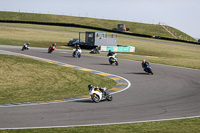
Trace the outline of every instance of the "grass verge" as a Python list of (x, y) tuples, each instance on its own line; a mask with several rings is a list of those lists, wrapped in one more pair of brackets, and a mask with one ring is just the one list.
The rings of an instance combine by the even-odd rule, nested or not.
[(104, 87), (105, 86), (108, 88), (112, 88), (116, 83), (115, 81), (103, 76), (98, 75), (73, 69), (74, 68), (68, 68), (61, 66), (31, 59), (27, 58), (8, 55), (0, 55), (0, 104), (12, 103), (31, 102), (37, 102), (54, 100), (73, 97), (84, 95), (88, 95), (88, 87), (87, 89), (88, 84), (92, 84), (96, 86), (100, 86)]
[(40, 129), (29, 129), (9, 130), (5, 130), (1, 131), (0, 129), (0, 132), (5, 133), (28, 133), (26, 132), (33, 133), (47, 132), (71, 133), (94, 133), (92, 132), (99, 133), (199, 133), (200, 131), (199, 124), (200, 126), (200, 118), (191, 118), (193, 119), (174, 120), (167, 121), (153, 122), (142, 123), (126, 124), (113, 125), (97, 126), (76, 127), (60, 128)]

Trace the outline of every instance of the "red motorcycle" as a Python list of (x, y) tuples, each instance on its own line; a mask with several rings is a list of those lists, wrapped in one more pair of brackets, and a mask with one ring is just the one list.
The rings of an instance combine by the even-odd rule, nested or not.
[(48, 53), (52, 53), (56, 48), (56, 46), (50, 46), (48, 50)]

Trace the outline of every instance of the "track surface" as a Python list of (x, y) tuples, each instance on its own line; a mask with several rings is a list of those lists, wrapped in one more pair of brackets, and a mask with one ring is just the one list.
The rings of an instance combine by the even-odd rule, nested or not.
[(46, 49), (33, 48), (28, 51), (21, 51), (21, 47), (3, 46), (0, 45), (0, 50), (5, 50), (40, 57), (87, 68), (117, 75), (127, 79), (132, 83), (131, 87), (127, 90), (113, 95), (113, 102), (101, 102), (97, 104), (87, 100), (41, 105), (17, 107), (4, 107), (0, 108), (0, 128), (17, 128), (34, 127), (57, 126), (70, 126), (94, 124), (131, 122), (141, 121), (177, 118), (181, 117), (200, 116), (200, 71), (191, 69), (181, 68), (168, 66), (153, 64), (151, 65), (153, 69), (154, 75), (145, 75), (141, 67), (141, 63), (136, 61), (131, 61), (119, 59), (119, 66), (112, 66), (108, 64), (108, 59), (104, 57), (99, 57), (84, 55), (79, 59), (77, 58), (72, 58), (71, 53), (63, 50), (55, 50), (52, 54), (48, 54)]

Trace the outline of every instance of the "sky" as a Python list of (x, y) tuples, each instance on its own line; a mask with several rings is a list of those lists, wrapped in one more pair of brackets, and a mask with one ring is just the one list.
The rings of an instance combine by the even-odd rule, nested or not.
[(8, 11), (23, 12), (36, 13), (51, 14), (68, 15), (72, 16), (85, 17), (105, 19), (119, 20), (137, 22), (153, 24), (157, 24), (159, 23), (167, 25), (178, 29), (195, 38), (200, 38), (200, 0), (0, 0), (0, 11)]

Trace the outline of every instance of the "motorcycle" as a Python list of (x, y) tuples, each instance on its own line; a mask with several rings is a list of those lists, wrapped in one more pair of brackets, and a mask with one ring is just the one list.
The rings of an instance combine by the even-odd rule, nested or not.
[(114, 62), (117, 67), (118, 64), (117, 58), (114, 58), (116, 57), (114, 56), (118, 54), (115, 54), (112, 56), (108, 56), (109, 62), (111, 64), (111, 66)]
[(90, 52), (90, 54), (100, 54), (100, 51), (96, 49), (92, 49)]
[(96, 102), (97, 103), (101, 101), (102, 100), (112, 101), (113, 97), (112, 99), (112, 95), (105, 91), (107, 88), (106, 87), (101, 89), (105, 90), (104, 91), (104, 93), (102, 93), (102, 91), (98, 88), (94, 88), (90, 89), (89, 95), (91, 96), (92, 101)]
[(73, 57), (77, 57), (80, 58), (81, 56), (81, 51), (82, 53), (81, 49), (73, 49), (73, 51), (74, 51), (72, 55)]
[(23, 48), (22, 46), (22, 51), (27, 50), (29, 50), (29, 45), (28, 44), (24, 44)]
[(150, 65), (147, 65), (144, 70), (145, 72), (150, 73), (153, 75), (152, 69), (151, 69)]
[(48, 53), (52, 53), (56, 48), (56, 46), (51, 46), (50, 48), (49, 46)]

